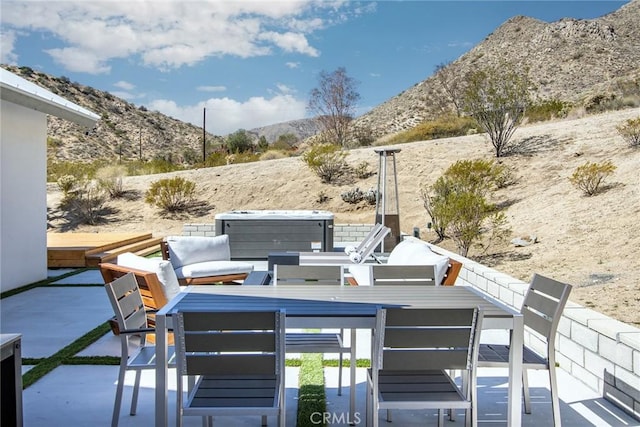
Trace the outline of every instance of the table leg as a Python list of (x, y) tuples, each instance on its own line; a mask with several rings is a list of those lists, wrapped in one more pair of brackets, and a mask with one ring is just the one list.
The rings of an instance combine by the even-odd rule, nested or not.
[(158, 314), (155, 319), (156, 325), (156, 377), (155, 392), (156, 406), (155, 423), (156, 427), (166, 427), (168, 424), (168, 392), (167, 387), (168, 366), (167, 355), (168, 351), (167, 346), (167, 339), (166, 316)]
[(350, 401), (349, 420), (351, 425), (355, 425), (355, 410), (356, 402), (355, 403), (356, 390), (356, 329), (352, 327), (351, 331), (350, 344)]
[(510, 352), (509, 357), (510, 361), (509, 370), (508, 415), (507, 419), (508, 426), (517, 427), (521, 426), (522, 416), (521, 404), (522, 400), (522, 365), (524, 334), (523, 315), (518, 315), (513, 317), (513, 328), (510, 334)]

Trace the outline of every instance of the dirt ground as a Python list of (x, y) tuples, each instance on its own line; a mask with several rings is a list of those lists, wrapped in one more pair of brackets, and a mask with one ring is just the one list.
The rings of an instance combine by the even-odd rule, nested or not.
[[(473, 249), (468, 256), (527, 282), (535, 272), (571, 283), (574, 287), (570, 299), (624, 322), (640, 326), (640, 150), (628, 147), (615, 128), (628, 119), (640, 117), (640, 108), (629, 110), (523, 126), (516, 131), (513, 139), (520, 144), (519, 153), (503, 157), (501, 162), (513, 169), (514, 183), (498, 192), (499, 200), (509, 206), (506, 213), (512, 233), (510, 238), (535, 235), (539, 243), (525, 247), (516, 247), (508, 242), (491, 246), (485, 254)], [(181, 234), (184, 223), (213, 223), (215, 214), (238, 209), (320, 209), (334, 212), (336, 224), (374, 223), (375, 207), (363, 204), (353, 205), (344, 202), (339, 194), (357, 187), (363, 190), (377, 187), (377, 174), (365, 179), (345, 177), (335, 184), (323, 184), (298, 157), (147, 176), (126, 177), (123, 182), (128, 197), (108, 201), (100, 225), (80, 225), (70, 213), (59, 209), (61, 195), (55, 184), (48, 185), (48, 214), (49, 232), (152, 232), (157, 236)], [(425, 227), (429, 219), (419, 192), (422, 187), (433, 183), (451, 163), (463, 159), (493, 159), (493, 148), (484, 134), (399, 145), (401, 151), (396, 155), (400, 208), (400, 225), (403, 232), (412, 233), (413, 227), (419, 227), (422, 238), (432, 241), (437, 237)], [(144, 202), (144, 193), (155, 180), (176, 175), (182, 176), (197, 183), (197, 203), (185, 213), (167, 215)], [(575, 168), (587, 162), (601, 162), (610, 159), (616, 167), (614, 174), (605, 182), (604, 191), (588, 198), (568, 181)], [(372, 172), (378, 172), (378, 157), (373, 148), (350, 150), (346, 160), (353, 167), (368, 161)], [(446, 240), (440, 244), (451, 251), (456, 249), (451, 241)]]

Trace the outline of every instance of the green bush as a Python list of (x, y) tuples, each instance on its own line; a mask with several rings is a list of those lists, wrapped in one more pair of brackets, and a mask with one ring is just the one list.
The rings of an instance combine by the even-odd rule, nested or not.
[(431, 121), (424, 122), (409, 130), (400, 133), (396, 135), (391, 139), (390, 143), (402, 143), (435, 139), (467, 135), (470, 130), (477, 128), (477, 124), (471, 117), (459, 117), (451, 115), (443, 116)]
[[(430, 217), (435, 232), (440, 240), (450, 237), (456, 244), (461, 255), (466, 256), (473, 245), (484, 235), (489, 235), (488, 241), (503, 239), (508, 233), (506, 218), (497, 206), (489, 201), (499, 183), (505, 169), (491, 161), (481, 160), (462, 160), (451, 165), (433, 185), (420, 189), (425, 208)], [(484, 245), (485, 250), (489, 245)]]
[(168, 212), (179, 211), (187, 209), (194, 199), (196, 183), (180, 177), (163, 179), (153, 182), (145, 195), (146, 202)]
[(618, 132), (629, 145), (631, 147), (640, 147), (640, 116), (636, 118), (628, 120), (623, 124), (616, 128)]
[(571, 108), (571, 104), (555, 99), (551, 99), (538, 102), (528, 107), (526, 111), (526, 116), (529, 122), (531, 123), (550, 120), (556, 118), (565, 118)]
[(339, 176), (343, 174), (347, 166), (345, 159), (347, 152), (342, 150), (339, 146), (329, 143), (313, 144), (302, 156), (302, 159), (307, 165), (311, 169), (319, 176), (324, 183), (329, 183)]
[(572, 184), (584, 192), (588, 196), (593, 196), (599, 192), (602, 184), (607, 177), (613, 174), (616, 168), (609, 160), (601, 163), (596, 163), (588, 162), (576, 168), (573, 174), (569, 179)]

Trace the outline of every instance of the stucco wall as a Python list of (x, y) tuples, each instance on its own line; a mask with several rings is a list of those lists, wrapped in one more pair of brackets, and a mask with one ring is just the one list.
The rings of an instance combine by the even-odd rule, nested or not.
[(47, 123), (45, 114), (4, 101), (0, 101), (0, 173), (0, 291), (7, 291), (46, 278), (47, 274), (46, 224), (46, 151)]

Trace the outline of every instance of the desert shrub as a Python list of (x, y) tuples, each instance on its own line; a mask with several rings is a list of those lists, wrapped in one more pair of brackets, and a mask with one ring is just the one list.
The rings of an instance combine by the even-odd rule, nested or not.
[(505, 188), (511, 185), (515, 184), (516, 180), (514, 168), (511, 167), (504, 164), (495, 164), (494, 166), (495, 176), (492, 178), (497, 188)]
[(71, 187), (63, 198), (60, 207), (63, 210), (76, 217), (81, 223), (93, 225), (97, 224), (102, 215), (102, 213), (106, 199), (105, 193), (96, 180), (87, 180), (89, 179), (77, 180), (74, 177), (72, 189)]
[(624, 123), (616, 128), (618, 132), (629, 145), (631, 147), (640, 147), (640, 116), (636, 118), (628, 120)]
[(128, 176), (147, 175), (171, 172), (184, 169), (179, 165), (175, 164), (165, 158), (157, 157), (148, 161), (132, 161), (125, 164)]
[(424, 122), (409, 130), (400, 133), (396, 135), (391, 139), (390, 143), (401, 143), (459, 136), (467, 135), (471, 129), (475, 129), (478, 125), (471, 117), (459, 117), (451, 115), (446, 115), (433, 120)]
[(366, 191), (362, 191), (358, 187), (341, 193), (341, 197), (344, 202), (352, 204), (356, 204), (364, 200), (369, 204), (374, 205), (376, 204), (377, 190), (372, 188)]
[(321, 204), (326, 203), (329, 199), (329, 197), (324, 190), (321, 190), (318, 194), (316, 198), (316, 202)]
[(528, 107), (526, 111), (526, 117), (530, 123), (550, 120), (556, 118), (562, 118), (566, 117), (571, 107), (569, 103), (564, 102), (557, 99), (551, 99), (538, 102)]
[(238, 152), (227, 157), (229, 164), (235, 164), (255, 162), (260, 160), (260, 154), (255, 154), (249, 151), (245, 151), (243, 152)]
[(64, 199), (65, 197), (66, 199), (73, 190), (77, 183), (77, 178), (72, 175), (62, 175), (56, 182), (58, 187), (62, 191)]
[(355, 188), (341, 193), (341, 197), (344, 202), (352, 204), (356, 204), (360, 202), (363, 198), (363, 194), (361, 190), (357, 187)]
[(318, 175), (324, 183), (329, 183), (339, 176), (342, 175), (347, 166), (345, 159), (347, 152), (342, 150), (338, 145), (327, 143), (313, 145), (302, 155), (302, 159), (312, 171)]
[(359, 179), (365, 179), (373, 175), (373, 172), (371, 171), (369, 162), (365, 161), (363, 161), (357, 165), (354, 169), (355, 176)]
[(193, 202), (196, 184), (193, 182), (180, 177), (175, 177), (158, 180), (152, 183), (145, 195), (146, 202), (168, 212), (180, 211), (185, 209)]
[(221, 151), (216, 151), (207, 156), (206, 160), (204, 164), (205, 167), (214, 167), (218, 166), (225, 165), (227, 164), (226, 153)]
[(270, 150), (266, 151), (260, 155), (259, 160), (272, 160), (285, 158), (289, 157), (289, 155), (283, 151), (270, 149)]
[(99, 185), (111, 198), (117, 198), (124, 195), (123, 178), (126, 174), (127, 170), (125, 166), (119, 165), (115, 165), (111, 166), (108, 166), (98, 170), (96, 173), (96, 178)]
[(607, 161), (600, 163), (587, 162), (575, 169), (573, 174), (569, 179), (572, 184), (584, 192), (587, 196), (591, 196), (597, 194), (601, 188), (601, 185), (608, 176), (612, 175), (616, 167), (611, 161)]
[(453, 163), (433, 185), (421, 188), (421, 195), (425, 209), (430, 217), (432, 225), (440, 240), (450, 237), (456, 244), (461, 255), (466, 256), (473, 245), (484, 236), (489, 236), (489, 242), (504, 238), (508, 231), (504, 214), (497, 205), (490, 202), (491, 197), (496, 188), (503, 169), (492, 161), (480, 160), (464, 160)]
[(107, 164), (105, 160), (97, 160), (93, 162), (67, 161), (57, 161), (54, 159), (49, 158), (47, 161), (47, 182), (56, 182), (61, 177), (67, 175), (71, 175), (75, 177), (79, 180), (86, 178), (91, 179), (95, 176), (96, 171)]

